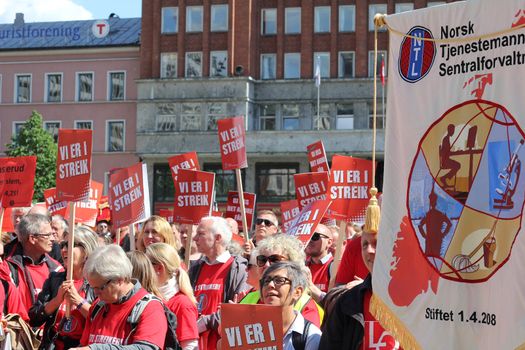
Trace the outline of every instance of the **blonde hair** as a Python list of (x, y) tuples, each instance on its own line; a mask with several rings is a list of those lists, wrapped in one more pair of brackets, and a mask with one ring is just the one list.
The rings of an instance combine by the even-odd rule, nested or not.
[(154, 243), (146, 248), (146, 254), (152, 264), (162, 264), (169, 275), (175, 275), (181, 292), (187, 296), (195, 305), (197, 302), (193, 293), (193, 289), (191, 285), (189, 277), (186, 271), (180, 267), (181, 263), (180, 258), (176, 250), (171, 246), (165, 243)]
[(157, 278), (152, 264), (144, 252), (138, 251), (131, 251), (126, 254), (130, 261), (132, 266), (132, 278), (136, 278), (144, 289), (160, 298), (163, 298), (162, 294), (159, 290), (157, 284)]
[(144, 222), (142, 229), (138, 235), (136, 245), (137, 249), (144, 252), (146, 247), (144, 245), (143, 241), (144, 235), (144, 231), (148, 223), (152, 223), (155, 229), (162, 238), (164, 243), (168, 244), (173, 247), (177, 250), (178, 249), (177, 245), (172, 228), (168, 221), (162, 217), (155, 215), (153, 215)]

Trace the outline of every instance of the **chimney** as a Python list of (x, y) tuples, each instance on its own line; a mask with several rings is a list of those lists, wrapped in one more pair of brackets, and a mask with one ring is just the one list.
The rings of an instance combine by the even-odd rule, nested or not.
[(14, 25), (17, 26), (23, 26), (25, 23), (24, 18), (24, 14), (22, 13), (16, 13), (16, 16), (14, 21)]

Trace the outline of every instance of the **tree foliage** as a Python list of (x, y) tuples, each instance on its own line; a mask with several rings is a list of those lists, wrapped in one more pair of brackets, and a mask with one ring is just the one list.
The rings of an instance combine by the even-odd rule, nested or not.
[(32, 114), (22, 127), (17, 137), (13, 137), (10, 143), (6, 145), (7, 149), (6, 154), (11, 157), (25, 156), (29, 156), (33, 155), (37, 156), (37, 161), (35, 177), (34, 192), (33, 201), (44, 201), (43, 191), (48, 188), (55, 186), (56, 163), (57, 151), (57, 145), (54, 141), (53, 137), (43, 128), (43, 118), (37, 111), (33, 111)]

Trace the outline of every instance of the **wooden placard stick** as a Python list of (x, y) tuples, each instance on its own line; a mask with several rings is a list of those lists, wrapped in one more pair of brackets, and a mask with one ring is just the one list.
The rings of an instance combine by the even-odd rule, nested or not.
[(240, 207), (241, 211), (241, 215), (243, 227), (243, 237), (246, 243), (249, 239), (249, 234), (247, 221), (246, 216), (243, 188), (242, 183), (241, 170), (239, 169), (235, 169), (239, 199)]

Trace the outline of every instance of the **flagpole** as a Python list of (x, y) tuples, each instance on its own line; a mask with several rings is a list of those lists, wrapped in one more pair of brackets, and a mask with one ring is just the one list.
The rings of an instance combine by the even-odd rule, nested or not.
[(320, 120), (320, 95), (321, 75), (320, 58), (319, 54), (316, 58), (315, 77), (315, 82), (317, 89), (317, 129), (319, 132), (321, 123)]
[(385, 63), (386, 65), (385, 59), (385, 55), (383, 52), (382, 57), (383, 64), (382, 71), (383, 78), (382, 85), (382, 105), (383, 125), (383, 130), (385, 127), (386, 116), (385, 113), (385, 83), (386, 79), (385, 72)]
[(317, 88), (317, 120), (317, 130), (320, 130), (320, 83)]

